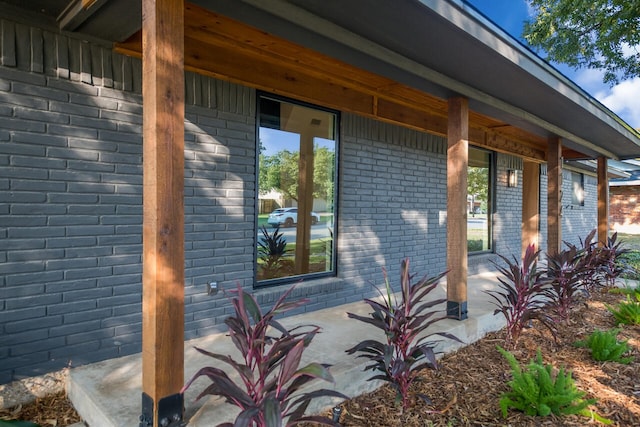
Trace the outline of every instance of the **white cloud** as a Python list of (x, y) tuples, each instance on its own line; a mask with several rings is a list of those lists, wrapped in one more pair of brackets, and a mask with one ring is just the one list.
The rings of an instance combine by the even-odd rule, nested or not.
[(603, 83), (603, 72), (599, 70), (589, 69), (584, 69), (575, 72), (572, 78), (574, 82), (619, 116), (634, 128), (640, 128), (640, 77), (638, 77), (624, 81), (612, 87), (607, 84)]
[(595, 95), (598, 100), (621, 117), (625, 121), (635, 128), (640, 129), (640, 77), (636, 77), (622, 82), (606, 92), (600, 92)]

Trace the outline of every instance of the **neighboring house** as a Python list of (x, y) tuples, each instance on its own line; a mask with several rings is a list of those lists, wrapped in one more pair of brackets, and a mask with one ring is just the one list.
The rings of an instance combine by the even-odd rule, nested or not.
[[(299, 282), (295, 295), (310, 298), (306, 311), (354, 301), (372, 294), (371, 283), (380, 283), (382, 266), (395, 278), (402, 258), (410, 256), (415, 272), (433, 275), (449, 268), (447, 310), (455, 319), (467, 317), (466, 274), (492, 269), (496, 254), (519, 256), (524, 245), (533, 242), (545, 250), (556, 250), (563, 240), (576, 242), (593, 228), (608, 228), (596, 201), (606, 198), (607, 159), (640, 157), (640, 135), (615, 115), (464, 2), (405, 0), (383, 2), (306, 0), (267, 2), (244, 0), (193, 1), (185, 8), (185, 68), (169, 78), (153, 73), (142, 74), (140, 12), (129, 0), (96, 2), (93, 8), (67, 7), (66, 0), (0, 1), (0, 275), (0, 383), (64, 367), (140, 352), (144, 320), (165, 316), (162, 331), (169, 342), (220, 332), (231, 307), (223, 295), (207, 296), (205, 284), (214, 280), (227, 289), (239, 284), (254, 291), (260, 302), (270, 303), (293, 282)], [(314, 192), (328, 201), (326, 215), (333, 219), (313, 227), (303, 219), (288, 240), (296, 243), (294, 256), (266, 281), (255, 280), (262, 265), (256, 249), (259, 190), (258, 140), (274, 153), (297, 150), (301, 161), (279, 178), (297, 180), (299, 213), (312, 210)], [(153, 105), (164, 114), (150, 114), (140, 93), (145, 85), (181, 83), (185, 75), (184, 122), (180, 96)], [(467, 168), (485, 173), (488, 213), (468, 219)], [(184, 141), (184, 169), (150, 168), (145, 162), (163, 158), (167, 147), (180, 147)], [(155, 238), (143, 232), (152, 234), (156, 197), (178, 212), (162, 223)], [(143, 273), (142, 253), (151, 260), (170, 254), (173, 268)], [(171, 309), (149, 303), (147, 289), (162, 290), (173, 289)], [(598, 159), (596, 172), (563, 167), (563, 159)], [(179, 31), (165, 31), (166, 43), (180, 45)], [(159, 249), (150, 246), (156, 237), (165, 244)], [(170, 157), (180, 165), (182, 151)]]
[(625, 233), (640, 234), (640, 161), (629, 161), (627, 170), (629, 171), (629, 177), (612, 180), (610, 182), (609, 198), (610, 206), (610, 226), (613, 231)]

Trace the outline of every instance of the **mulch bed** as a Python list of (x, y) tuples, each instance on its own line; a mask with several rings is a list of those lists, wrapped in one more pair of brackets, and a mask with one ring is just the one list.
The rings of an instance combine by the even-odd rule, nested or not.
[[(507, 382), (510, 378), (510, 367), (496, 349), (496, 345), (504, 346), (503, 331), (488, 335), (479, 341), (443, 357), (438, 371), (424, 371), (420, 382), (416, 384), (414, 392), (427, 395), (433, 403), (429, 406), (421, 400), (404, 413), (394, 404), (395, 394), (390, 387), (385, 386), (374, 392), (343, 402), (340, 422), (344, 427), (359, 426), (401, 426), (405, 427), (420, 426), (581, 426), (598, 423), (582, 416), (549, 417), (532, 417), (510, 410), (507, 419), (503, 418), (499, 408), (500, 395), (508, 390)], [(612, 420), (614, 426), (640, 426), (640, 326), (625, 326), (618, 338), (629, 340), (635, 360), (629, 365), (593, 361), (588, 350), (574, 347), (573, 341), (584, 338), (595, 329), (607, 330), (616, 326), (613, 316), (606, 310), (604, 303), (616, 304), (623, 296), (597, 292), (573, 311), (570, 323), (560, 328), (557, 348), (547, 330), (534, 324), (533, 328), (525, 330), (513, 355), (524, 365), (535, 356), (537, 348), (541, 349), (544, 361), (558, 368), (564, 366), (572, 371), (577, 387), (587, 393), (586, 397), (599, 399), (593, 408), (601, 415)], [(30, 420), (45, 426), (65, 427), (80, 420), (62, 392), (38, 400), (34, 403), (0, 411), (0, 419), (15, 419)]]
[(22, 405), (7, 409), (0, 409), (0, 420), (17, 420), (30, 421), (38, 424), (44, 427), (62, 427), (71, 425), (80, 422), (80, 418), (66, 396), (65, 392), (63, 391), (48, 396), (36, 398), (36, 400), (28, 404)]
[[(509, 365), (496, 349), (497, 345), (504, 346), (504, 331), (488, 334), (480, 341), (442, 357), (439, 371), (425, 371), (413, 391), (427, 395), (433, 403), (429, 406), (421, 400), (403, 414), (400, 406), (394, 404), (395, 393), (388, 385), (372, 393), (354, 398), (344, 403), (340, 423), (344, 426), (526, 426), (583, 426), (589, 424), (601, 424), (582, 416), (546, 417), (530, 417), (510, 409), (506, 420), (502, 416), (499, 406), (500, 395), (509, 389), (507, 383), (511, 378)], [(614, 304), (622, 300), (623, 296), (596, 291), (589, 300), (583, 302), (573, 311), (568, 325), (559, 327), (558, 348), (547, 329), (538, 325), (524, 331), (516, 350), (512, 351), (522, 366), (535, 357), (537, 349), (541, 350), (545, 364), (549, 363), (558, 368), (563, 366), (572, 371), (577, 388), (588, 393), (585, 398), (597, 398), (597, 402), (592, 408), (599, 414), (613, 421), (613, 426), (640, 426), (640, 326), (625, 326), (617, 339), (628, 340), (635, 360), (629, 365), (607, 362), (592, 361), (589, 349), (573, 347), (572, 342), (584, 338), (596, 329), (607, 330), (615, 327), (615, 320), (603, 303)]]

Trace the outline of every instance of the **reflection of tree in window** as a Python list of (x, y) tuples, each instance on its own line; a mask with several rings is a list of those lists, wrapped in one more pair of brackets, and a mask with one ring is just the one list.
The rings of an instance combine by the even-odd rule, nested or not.
[(468, 177), (468, 186), (467, 191), (469, 204), (468, 208), (470, 221), (468, 222), (467, 233), (468, 252), (474, 252), (487, 251), (491, 249), (491, 189), (490, 183), (492, 153), (483, 150), (470, 147), (469, 152)]
[[(333, 271), (333, 237), (334, 221), (333, 210), (335, 189), (335, 129), (336, 117), (334, 113), (262, 97), (260, 101), (260, 136), (258, 191), (260, 197), (264, 199), (268, 195), (277, 199), (259, 206), (296, 207), (297, 211), (289, 211), (289, 224), (295, 221), (295, 230), (284, 230), (287, 246), (290, 250), (283, 265), (290, 263), (290, 267), (271, 277), (282, 278), (312, 273), (327, 273)], [(268, 279), (262, 273), (262, 263), (258, 257), (258, 280)], [(270, 221), (279, 221), (270, 217), (267, 222), (272, 226), (281, 225)], [(263, 219), (269, 212), (258, 212)]]

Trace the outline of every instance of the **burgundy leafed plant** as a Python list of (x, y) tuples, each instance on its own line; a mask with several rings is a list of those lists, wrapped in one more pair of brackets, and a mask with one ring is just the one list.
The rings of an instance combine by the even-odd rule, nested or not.
[[(236, 361), (227, 355), (212, 353), (196, 347), (199, 352), (229, 365), (240, 377), (239, 383), (234, 382), (225, 371), (212, 366), (201, 368), (183, 388), (182, 393), (199, 377), (206, 375), (212, 382), (196, 399), (207, 395), (218, 395), (241, 410), (234, 423), (223, 423), (219, 427), (281, 427), (286, 420), (287, 427), (303, 422), (312, 422), (327, 425), (337, 425), (328, 418), (316, 416), (305, 417), (304, 413), (312, 399), (323, 396), (347, 399), (344, 395), (333, 390), (323, 389), (297, 394), (301, 387), (317, 378), (334, 382), (326, 364), (311, 363), (299, 369), (303, 352), (321, 328), (311, 325), (300, 326), (289, 330), (275, 320), (276, 316), (304, 304), (306, 300), (285, 302), (293, 287), (283, 294), (268, 312), (263, 313), (254, 297), (238, 286), (236, 297), (232, 298), (235, 314), (225, 321), (229, 328), (229, 334), (234, 344), (242, 355), (243, 361)], [(280, 336), (270, 336), (274, 332)]]
[(533, 319), (537, 319), (549, 329), (555, 338), (555, 330), (551, 321), (543, 310), (545, 304), (543, 294), (545, 285), (542, 277), (543, 271), (537, 269), (537, 259), (540, 251), (536, 251), (534, 244), (528, 246), (521, 263), (514, 257), (513, 262), (503, 256), (499, 257), (508, 265), (504, 267), (496, 264), (498, 271), (505, 277), (498, 277), (500, 290), (493, 290), (485, 291), (495, 300), (494, 304), (498, 307), (493, 314), (503, 313), (506, 320), (506, 329), (505, 346), (510, 349), (516, 348), (521, 333), (525, 326)]
[(609, 286), (615, 286), (615, 280), (623, 274), (627, 269), (625, 265), (619, 261), (624, 254), (629, 253), (629, 250), (623, 247), (623, 242), (617, 240), (617, 233), (614, 233), (612, 236), (608, 237), (600, 249), (600, 270), (606, 281)]
[(575, 246), (569, 245), (567, 249), (553, 254), (547, 254), (547, 276), (549, 280), (549, 287), (543, 291), (548, 298), (548, 305), (553, 311), (560, 321), (566, 322), (569, 320), (571, 308), (575, 303), (579, 292), (586, 289), (583, 279), (585, 275), (583, 266), (584, 252), (580, 250)]
[(448, 333), (439, 332), (426, 335), (427, 328), (446, 317), (444, 310), (429, 310), (445, 302), (445, 299), (424, 300), (437, 286), (438, 282), (446, 273), (430, 278), (424, 278), (412, 284), (413, 276), (409, 274), (409, 259), (404, 259), (401, 265), (400, 291), (401, 295), (399, 302), (394, 295), (386, 272), (383, 268), (383, 272), (386, 288), (386, 293), (379, 290), (382, 302), (370, 299), (364, 300), (373, 310), (369, 318), (348, 312), (348, 317), (370, 324), (380, 329), (385, 335), (385, 341), (366, 339), (347, 351), (348, 354), (361, 353), (357, 357), (367, 358), (372, 362), (365, 369), (379, 372), (368, 380), (378, 379), (389, 382), (397, 391), (397, 401), (401, 401), (404, 410), (410, 406), (409, 388), (422, 369), (438, 367), (434, 350), (435, 342), (427, 340), (432, 336), (437, 335), (461, 342), (458, 338)]

